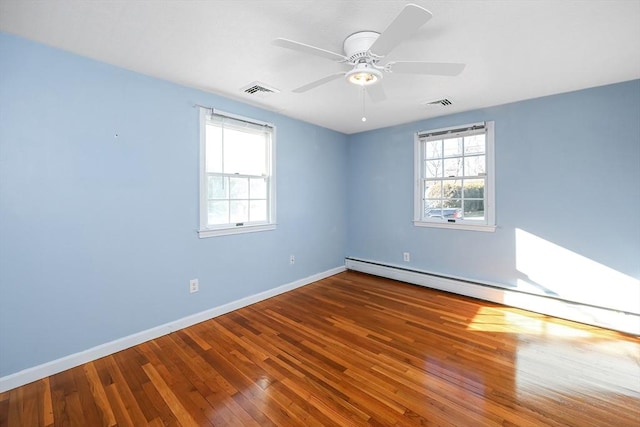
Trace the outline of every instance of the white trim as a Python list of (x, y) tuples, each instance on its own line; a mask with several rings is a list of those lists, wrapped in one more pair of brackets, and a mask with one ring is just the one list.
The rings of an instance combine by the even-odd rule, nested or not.
[(488, 121), (484, 123), (487, 130), (485, 144), (485, 165), (487, 178), (485, 192), (485, 212), (487, 216), (487, 226), (494, 226), (498, 223), (496, 222), (495, 195), (495, 185), (496, 181), (495, 170), (495, 130), (494, 121)]
[(214, 108), (210, 108), (209, 111), (216, 115), (227, 117), (233, 119), (244, 122), (254, 124), (261, 126), (271, 127), (274, 128), (274, 124), (258, 120), (244, 116), (220, 110)]
[(460, 222), (456, 221), (455, 223), (441, 222), (428, 222), (415, 220), (413, 225), (420, 227), (427, 227), (440, 228), (462, 230), (474, 231), (491, 232), (495, 232), (496, 226), (494, 225), (476, 224), (472, 224)]
[(422, 170), (422, 144), (418, 133), (414, 133), (414, 217), (414, 222), (421, 221), (422, 215), (421, 211), (423, 210), (423, 197)]
[(269, 220), (271, 224), (275, 226), (277, 224), (276, 207), (276, 155), (277, 149), (276, 145), (277, 141), (277, 128), (273, 125), (271, 125), (272, 128), (270, 144), (270, 153), (268, 157), (270, 174), (268, 193), (269, 201), (268, 205), (270, 210), (269, 215)]
[(272, 289), (248, 296), (232, 302), (216, 307), (143, 331), (76, 353), (2, 377), (0, 377), (0, 392), (6, 391), (95, 360), (176, 331), (230, 312), (312, 283), (345, 271), (346, 266), (340, 266), (295, 281)]
[(204, 229), (198, 230), (198, 234), (199, 238), (205, 238), (226, 235), (240, 234), (244, 233), (255, 232), (267, 231), (276, 229), (276, 223), (269, 223), (271, 224), (259, 225), (254, 225), (238, 226), (234, 228), (227, 227), (223, 228), (215, 229)]
[(444, 291), (489, 301), (569, 320), (615, 330), (635, 335), (640, 335), (640, 315), (580, 304), (554, 298), (510, 290), (506, 288), (500, 289), (495, 285), (472, 283), (467, 279), (441, 276), (431, 272), (408, 270), (404, 267), (364, 260), (346, 259), (345, 266), (349, 269)]
[(206, 127), (207, 113), (212, 110), (204, 107), (200, 107), (199, 112), (199, 142), (200, 146), (199, 153), (199, 197), (198, 201), (199, 209), (199, 229), (203, 229), (208, 223), (204, 220), (207, 218), (207, 204), (203, 202), (207, 199), (207, 186), (206, 163)]
[(461, 135), (474, 134), (471, 132), (476, 132), (476, 134), (485, 133), (486, 122), (479, 122), (460, 126), (455, 126), (430, 130), (428, 131), (420, 131), (416, 133), (416, 136), (424, 140), (436, 140), (446, 138), (452, 138)]

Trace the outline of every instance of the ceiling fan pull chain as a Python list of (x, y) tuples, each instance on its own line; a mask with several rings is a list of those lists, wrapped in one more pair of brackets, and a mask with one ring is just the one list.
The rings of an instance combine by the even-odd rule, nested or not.
[(363, 85), (361, 89), (362, 97), (362, 122), (366, 122), (365, 107), (365, 88)]

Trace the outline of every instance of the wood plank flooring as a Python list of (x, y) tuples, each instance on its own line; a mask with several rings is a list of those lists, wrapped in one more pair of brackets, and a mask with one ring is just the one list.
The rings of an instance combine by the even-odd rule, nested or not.
[(0, 426), (358, 426), (363, 425), (386, 426), (640, 426), (640, 340), (636, 337), (349, 271), (27, 385), (0, 394)]

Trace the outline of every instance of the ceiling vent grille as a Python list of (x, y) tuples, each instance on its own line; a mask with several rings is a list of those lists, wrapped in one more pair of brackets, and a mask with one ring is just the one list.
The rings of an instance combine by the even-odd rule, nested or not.
[(452, 105), (452, 101), (451, 101), (448, 99), (444, 98), (444, 99), (437, 100), (435, 101), (427, 102), (423, 105), (430, 106), (448, 106)]
[(281, 91), (280, 90), (262, 83), (258, 82), (254, 82), (240, 89), (245, 93), (251, 95), (265, 95), (273, 93), (277, 93)]

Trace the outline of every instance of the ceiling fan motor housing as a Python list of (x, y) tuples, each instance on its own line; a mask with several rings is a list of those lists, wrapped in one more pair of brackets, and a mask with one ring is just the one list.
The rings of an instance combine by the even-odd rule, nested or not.
[(355, 63), (364, 62), (363, 60), (371, 59), (371, 57), (368, 53), (370, 48), (380, 35), (381, 34), (373, 31), (360, 31), (349, 36), (344, 40), (343, 47), (346, 56), (349, 60), (350, 63)]

